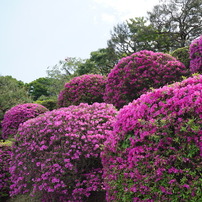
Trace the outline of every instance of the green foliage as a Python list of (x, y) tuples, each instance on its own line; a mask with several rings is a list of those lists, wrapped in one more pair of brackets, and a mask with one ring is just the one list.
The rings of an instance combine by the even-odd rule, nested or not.
[(111, 38), (108, 42), (108, 48), (109, 48), (113, 49), (116, 54), (117, 54), (118, 58), (121, 58), (131, 54), (138, 51), (145, 50), (152, 50), (156, 49), (156, 43), (157, 37), (156, 30), (153, 26), (149, 25), (147, 25), (147, 22), (144, 17), (140, 17), (138, 18), (130, 19), (127, 21), (120, 24), (119, 24), (113, 28), (113, 32), (111, 32)]
[(42, 105), (51, 111), (52, 110), (57, 108), (57, 100), (55, 99), (48, 99), (44, 100), (38, 100), (34, 102), (41, 105)]
[(190, 63), (189, 54), (189, 47), (188, 46), (180, 48), (179, 48), (175, 50), (170, 54), (185, 65), (188, 70), (189, 68)]
[(112, 48), (101, 48), (103, 49), (99, 49), (96, 51), (91, 52), (90, 57), (89, 59), (79, 65), (77, 70), (75, 71), (75, 75), (80, 76), (80, 75), (89, 74), (96, 74), (107, 75), (116, 63), (118, 61), (118, 57), (117, 56)]
[(43, 77), (39, 78), (33, 81), (28, 84), (27, 83), (29, 95), (32, 96), (33, 100), (37, 100), (40, 96), (44, 95), (45, 96), (49, 96), (51, 95), (51, 91), (50, 93), (49, 88), (55, 80), (51, 78), (48, 78)]
[(80, 75), (89, 74), (98, 74), (98, 69), (97, 71), (96, 66), (94, 62), (89, 59), (87, 59), (84, 63), (80, 64), (78, 68), (75, 73), (75, 75), (82, 76)]
[(12, 146), (13, 142), (14, 144), (15, 139), (14, 138), (10, 138), (5, 140), (0, 140), (0, 146)]
[(58, 64), (57, 64), (52, 67), (48, 67), (47, 70), (48, 78), (52, 79), (53, 82), (48, 86), (48, 90), (51, 95), (51, 97), (55, 97), (56, 98), (61, 90), (63, 89), (65, 83), (67, 82), (78, 74), (79, 73), (75, 73), (79, 67), (80, 66), (86, 61), (84, 60), (79, 58), (73, 57), (68, 57), (64, 60), (60, 60)]
[(0, 116), (0, 121), (2, 120), (5, 112), (12, 107), (18, 104), (27, 103), (33, 102), (32, 101), (32, 99), (28, 96), (27, 91), (25, 87), (25, 84), (21, 81), (19, 81), (14, 78), (10, 76), (0, 76)]

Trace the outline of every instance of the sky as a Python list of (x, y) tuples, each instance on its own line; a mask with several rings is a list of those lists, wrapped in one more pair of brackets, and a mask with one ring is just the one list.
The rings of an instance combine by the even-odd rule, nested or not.
[(107, 48), (107, 42), (110, 38), (110, 32), (118, 23), (122, 23), (130, 18), (146, 16), (147, 11), (151, 11), (154, 5), (158, 4), (159, 0), (0, 0), (0, 76), (10, 75), (18, 80), (28, 83), (38, 78), (47, 76), (46, 71), (48, 67), (52, 67), (60, 61), (68, 57), (74, 57), (84, 59), (89, 58), (92, 51), (96, 51), (100, 48)]

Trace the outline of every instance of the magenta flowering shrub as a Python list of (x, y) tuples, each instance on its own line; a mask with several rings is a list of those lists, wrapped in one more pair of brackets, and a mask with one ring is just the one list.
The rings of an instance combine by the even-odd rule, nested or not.
[(100, 156), (100, 152), (107, 135), (112, 129), (112, 125), (116, 115), (116, 111), (113, 105), (102, 103), (95, 103), (92, 105), (82, 103), (78, 106), (71, 106), (67, 108), (62, 108), (49, 112), (28, 121), (19, 126), (15, 144), (12, 149), (13, 153), (10, 170), (13, 184), (11, 187), (11, 196), (27, 193), (34, 194), (40, 192), (43, 197), (42, 200), (47, 202), (51, 200), (56, 201), (82, 201), (89, 197), (92, 192), (99, 191), (103, 191), (102, 174), (102, 166)]
[(198, 75), (187, 79), (179, 83), (175, 83), (169, 86), (165, 86), (142, 95), (140, 98), (125, 106), (120, 110), (117, 116), (117, 121), (115, 122), (113, 131), (108, 137), (104, 146), (104, 150), (101, 154), (103, 166), (103, 174), (107, 196), (107, 201), (132, 201), (136, 202), (145, 201), (149, 202), (162, 201), (200, 201), (202, 197), (202, 185), (201, 181), (202, 177), (202, 75)]
[(9, 192), (11, 183), (9, 169), (9, 165), (11, 157), (11, 147), (7, 146), (0, 146), (0, 200), (2, 200), (2, 201), (9, 197)]
[(167, 54), (161, 53), (157, 53), (150, 51), (144, 50), (121, 59), (119, 63), (112, 69), (108, 76), (105, 94), (104, 97), (105, 102), (110, 103), (119, 108), (139, 97), (142, 94), (146, 92), (151, 88), (157, 88), (162, 86), (168, 84), (181, 80), (181, 77), (187, 75), (187, 71), (185, 66), (180, 62), (173, 57)]
[(202, 73), (202, 34), (201, 36), (194, 40), (191, 44), (189, 49), (190, 59), (191, 59), (190, 62), (190, 69), (192, 73), (194, 73), (198, 72)]
[(67, 107), (71, 105), (78, 105), (81, 103), (85, 103), (92, 104), (96, 102), (100, 103), (103, 102), (103, 97), (105, 89), (106, 81), (106, 77), (100, 75), (90, 74), (88, 75), (84, 75), (77, 77), (74, 78), (69, 82), (65, 84), (65, 89), (60, 92), (58, 99), (58, 103), (59, 107)]
[(43, 106), (39, 104), (28, 103), (26, 104), (20, 104), (13, 107), (5, 113), (4, 118), (2, 122), (2, 137), (3, 139), (7, 139), (10, 136), (14, 136), (16, 133), (20, 124), (43, 113), (49, 110)]

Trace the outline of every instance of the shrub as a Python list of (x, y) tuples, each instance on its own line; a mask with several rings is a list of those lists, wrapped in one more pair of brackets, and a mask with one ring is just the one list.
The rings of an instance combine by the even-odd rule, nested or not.
[(49, 99), (45, 100), (38, 100), (34, 103), (42, 105), (47, 108), (47, 109), (51, 111), (52, 110), (56, 109), (57, 107), (57, 101), (52, 99)]
[(11, 183), (9, 169), (9, 165), (11, 157), (11, 147), (9, 146), (1, 146), (0, 144), (0, 200), (2, 200), (2, 201), (9, 197), (9, 192)]
[(189, 70), (190, 63), (189, 52), (189, 47), (187, 46), (185, 47), (179, 48), (175, 50), (171, 53), (171, 55), (184, 64), (187, 69)]
[(202, 34), (201, 36), (194, 40), (191, 44), (189, 50), (191, 62), (190, 60), (190, 69), (192, 73), (194, 73), (198, 72), (202, 73)]
[(112, 127), (115, 118), (116, 112), (115, 108), (111, 105), (103, 103), (95, 103), (92, 105), (82, 103), (78, 106), (72, 106), (48, 112), (43, 115), (27, 121), (19, 127), (15, 145), (13, 145), (13, 155), (10, 169), (12, 182), (14, 183), (11, 187), (11, 196), (28, 193), (32, 195), (40, 192), (43, 197), (43, 201), (55, 200), (56, 201), (85, 201), (93, 191), (103, 191), (102, 186), (102, 166), (100, 156), (102, 145)]
[(48, 109), (38, 104), (29, 103), (25, 104), (20, 104), (13, 107), (5, 113), (4, 118), (2, 122), (2, 138), (7, 140), (8, 136), (14, 136), (16, 133), (19, 125), (24, 122), (41, 114), (47, 111), (48, 111)]
[(65, 89), (59, 93), (58, 103), (59, 107), (67, 107), (71, 105), (78, 105), (81, 103), (86, 103), (91, 104), (95, 102), (99, 103), (103, 102), (103, 96), (105, 88), (106, 82), (106, 77), (99, 75), (90, 74), (88, 75), (84, 75), (77, 77), (74, 78), (69, 82), (65, 84)]
[(180, 80), (182, 76), (187, 74), (185, 66), (173, 57), (167, 54), (161, 53), (155, 53), (151, 51), (144, 50), (139, 52), (135, 53), (130, 56), (121, 59), (119, 63), (113, 68), (108, 76), (105, 95), (104, 98), (105, 102), (110, 103), (119, 108), (137, 98), (151, 88), (157, 88), (166, 84), (170, 84), (174, 81)]
[(202, 75), (198, 75), (187, 79), (180, 83), (176, 83), (170, 86), (166, 86), (143, 95), (138, 99), (121, 109), (118, 115), (113, 131), (108, 137), (104, 146), (104, 150), (101, 155), (103, 164), (105, 187), (107, 191), (107, 201), (146, 201), (150, 202), (159, 201), (194, 201), (200, 201), (202, 197), (202, 187), (201, 183), (202, 171), (202, 127)]

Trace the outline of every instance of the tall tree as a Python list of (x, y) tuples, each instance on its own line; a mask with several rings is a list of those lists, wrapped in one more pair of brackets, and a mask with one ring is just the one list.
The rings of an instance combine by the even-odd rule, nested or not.
[(143, 17), (137, 17), (139, 18), (130, 19), (125, 22), (121, 24), (119, 24), (113, 28), (113, 32), (111, 32), (111, 38), (108, 42), (108, 48), (114, 49), (115, 52), (119, 58), (126, 56), (138, 51), (143, 50), (163, 51), (167, 51), (167, 47), (169, 47), (169, 41), (166, 40), (159, 35), (155, 27), (147, 22), (147, 20)]
[(39, 97), (44, 96), (48, 97), (53, 95), (53, 94), (49, 89), (52, 84), (55, 80), (51, 78), (50, 78), (43, 77), (39, 78), (33, 81), (28, 84), (27, 83), (29, 95), (33, 98), (34, 101), (36, 101)]
[(161, 4), (154, 6), (154, 7), (152, 12), (148, 12), (150, 22), (157, 30), (158, 35), (170, 42), (170, 51), (182, 47), (189, 45), (192, 40), (202, 34), (202, 0), (161, 0)]
[(20, 104), (32, 102), (32, 100), (28, 95), (26, 87), (25, 89), (25, 84), (21, 81), (19, 81), (14, 78), (10, 76), (1, 76), (0, 74), (0, 123), (3, 118), (4, 113), (9, 109), (14, 106), (18, 104)]
[(64, 60), (60, 60), (58, 64), (57, 64), (52, 67), (48, 67), (47, 71), (48, 77), (54, 78), (57, 79), (68, 80), (73, 76), (75, 72), (81, 64), (85, 62), (86, 61), (80, 58), (72, 57), (68, 57)]
[(48, 78), (51, 78), (53, 82), (51, 82), (51, 84), (48, 89), (51, 94), (51, 95), (56, 97), (63, 88), (65, 83), (69, 81), (70, 79), (74, 77), (76, 73), (75, 73), (79, 66), (85, 62), (83, 59), (74, 57), (68, 57), (64, 60), (60, 60), (58, 64), (57, 64), (52, 67), (48, 67), (47, 70)]
[(77, 71), (76, 69), (75, 74), (80, 75), (92, 73), (90, 74), (96, 74), (107, 75), (117, 62), (118, 60), (118, 58), (114, 51), (114, 49), (110, 48), (101, 48), (103, 49), (99, 49), (90, 53), (90, 58), (88, 59), (83, 63), (79, 65)]

